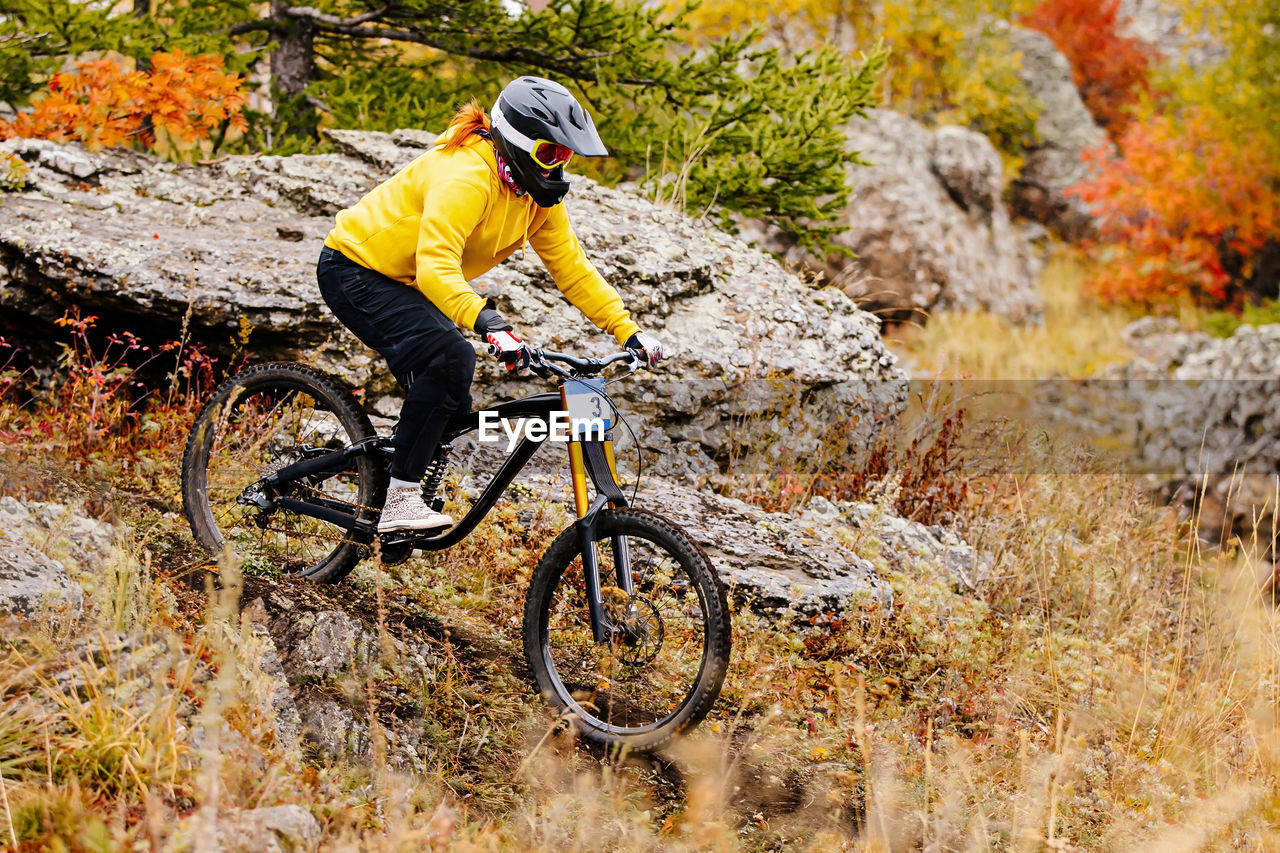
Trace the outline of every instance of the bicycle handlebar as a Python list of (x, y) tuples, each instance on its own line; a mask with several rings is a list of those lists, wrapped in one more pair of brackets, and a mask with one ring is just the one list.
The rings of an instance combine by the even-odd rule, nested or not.
[[(542, 349), (529, 348), (530, 361), (529, 366), (532, 371), (544, 376), (553, 374), (565, 379), (572, 378), (571, 372), (579, 376), (592, 376), (597, 375), (610, 365), (623, 361), (634, 363), (641, 360), (628, 349), (603, 358), (584, 358)], [(559, 362), (569, 366), (569, 371), (559, 367), (553, 362)]]

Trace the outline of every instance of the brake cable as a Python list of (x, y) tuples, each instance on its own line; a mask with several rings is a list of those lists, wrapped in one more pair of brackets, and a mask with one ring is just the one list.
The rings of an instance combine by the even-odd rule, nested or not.
[[(641, 445), (636, 434), (619, 408), (607, 391), (601, 389), (601, 393), (612, 408), (613, 413), (627, 430), (634, 445), (637, 458), (637, 470), (630, 505), (635, 505), (638, 492), (638, 488), (644, 468), (643, 456)], [(638, 371), (632, 369), (627, 375)], [(625, 377), (620, 377), (611, 381), (617, 381)], [(605, 380), (606, 386), (610, 380)]]

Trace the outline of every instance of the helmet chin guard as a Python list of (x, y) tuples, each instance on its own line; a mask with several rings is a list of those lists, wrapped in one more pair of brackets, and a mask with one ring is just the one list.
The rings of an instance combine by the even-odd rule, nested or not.
[(544, 171), (533, 159), (532, 152), (537, 141), (546, 140), (562, 145), (582, 156), (607, 156), (608, 151), (601, 140), (590, 117), (566, 88), (559, 84), (543, 78), (524, 76), (510, 83), (499, 96), (491, 112), (491, 135), (498, 152), (510, 167), (514, 180), (540, 207), (550, 207), (561, 202), (571, 186), (564, 178), (562, 167)]

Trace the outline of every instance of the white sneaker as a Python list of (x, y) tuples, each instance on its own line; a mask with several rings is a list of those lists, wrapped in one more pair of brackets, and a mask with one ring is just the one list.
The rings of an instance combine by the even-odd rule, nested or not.
[(443, 528), (452, 526), (454, 522), (450, 516), (431, 510), (423, 501), (420, 487), (389, 488), (377, 529), (379, 533), (401, 530), (426, 530)]

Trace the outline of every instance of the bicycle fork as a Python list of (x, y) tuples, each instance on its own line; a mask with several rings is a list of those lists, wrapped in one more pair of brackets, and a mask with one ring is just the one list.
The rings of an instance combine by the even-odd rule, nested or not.
[[(610, 640), (613, 627), (606, 616), (602, 594), (601, 574), (596, 544), (596, 523), (599, 512), (607, 506), (624, 508), (629, 504), (618, 482), (612, 439), (573, 440), (569, 445), (570, 472), (578, 521), (576, 523), (593, 638), (597, 643)], [(631, 597), (635, 592), (626, 537), (613, 535), (611, 541), (617, 587)], [(587, 483), (588, 476), (595, 486), (597, 495), (594, 501), (590, 501)]]

